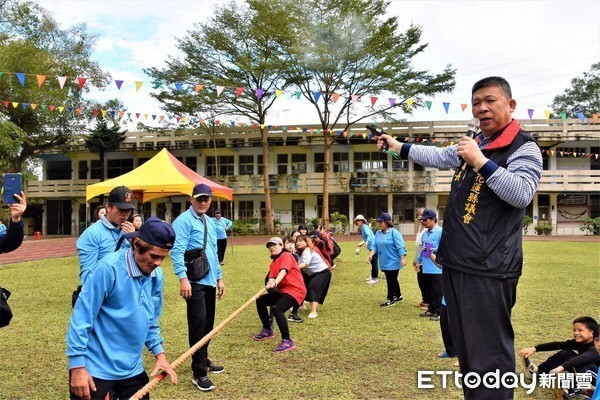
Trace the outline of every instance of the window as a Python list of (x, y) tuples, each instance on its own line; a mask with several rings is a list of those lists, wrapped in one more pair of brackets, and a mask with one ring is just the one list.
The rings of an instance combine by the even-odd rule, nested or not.
[(263, 155), (261, 154), (262, 155), (257, 155), (258, 175), (263, 175), (264, 171)]
[(292, 224), (296, 225), (297, 224), (301, 224), (305, 223), (305, 201), (303, 200), (292, 200)]
[(101, 175), (101, 168), (100, 161), (98, 160), (92, 160), (91, 162), (90, 179), (100, 179)]
[(288, 160), (288, 154), (278, 154), (277, 157), (277, 173), (281, 175), (288, 174), (288, 164), (287, 166)]
[(414, 222), (416, 215), (416, 210), (421, 207), (425, 207), (425, 195), (393, 195), (393, 214), (398, 217), (398, 222), (403, 223)]
[(48, 161), (46, 169), (46, 179), (51, 180), (62, 180), (71, 179), (71, 161)]
[(87, 179), (87, 173), (88, 169), (87, 164), (87, 160), (80, 160), (78, 164), (78, 178), (81, 179)]
[(241, 220), (253, 218), (254, 216), (254, 210), (253, 201), (239, 201), (238, 204), (238, 216)]
[(547, 194), (538, 194), (538, 220), (541, 221), (550, 221), (551, 219), (550, 202), (550, 196)]
[(306, 154), (292, 154), (292, 174), (303, 174), (307, 172), (306, 169)]
[(314, 156), (314, 172), (319, 173), (323, 173), (324, 171), (324, 153), (315, 153)]
[(234, 156), (218, 156), (218, 175), (217, 172), (217, 165), (215, 165), (215, 157), (210, 155), (207, 159), (207, 165), (206, 170), (208, 176), (223, 176), (234, 175)]
[(387, 171), (387, 154), (378, 152), (360, 152), (354, 154), (354, 168), (355, 172)]
[(133, 159), (111, 159), (107, 161), (107, 178), (112, 178), (117, 177), (125, 173), (129, 172), (133, 170)]
[(191, 157), (186, 157), (185, 160), (185, 165), (193, 171), (196, 172), (197, 170), (197, 157), (195, 156)]
[(348, 172), (350, 171), (349, 164), (349, 157), (348, 153), (340, 153), (334, 152), (333, 155), (333, 172)]
[(253, 175), (254, 173), (254, 156), (252, 155), (240, 155), (239, 158), (239, 175)]
[(392, 171), (408, 171), (409, 169), (409, 161), (407, 160), (402, 160), (393, 158), (392, 163)]
[(149, 160), (151, 158), (139, 158), (138, 161), (138, 166), (140, 166)]
[[(600, 159), (595, 157), (593, 157), (591, 158), (591, 162), (590, 169), (593, 170), (600, 170)], [(592, 154), (596, 154), (600, 153), (600, 147), (590, 147), (590, 153)]]
[(182, 210), (182, 205), (180, 202), (176, 202), (172, 204), (172, 209), (171, 222), (173, 221), (181, 214)]

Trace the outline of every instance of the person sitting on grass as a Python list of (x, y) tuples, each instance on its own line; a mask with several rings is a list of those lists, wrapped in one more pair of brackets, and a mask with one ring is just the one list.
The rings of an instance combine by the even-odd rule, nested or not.
[[(600, 356), (594, 346), (594, 333), (598, 328), (598, 324), (596, 320), (588, 316), (585, 316), (574, 319), (573, 324), (572, 333), (573, 339), (565, 341), (545, 343), (530, 347), (521, 349), (518, 353), (522, 359), (526, 372), (530, 375), (534, 373), (538, 373), (553, 374), (565, 372), (573, 372), (580, 373), (591, 372), (594, 376), (600, 365)], [(531, 355), (539, 351), (551, 351), (553, 350), (560, 350), (545, 361), (536, 366), (530, 359)]]
[(269, 268), (268, 280), (266, 284), (269, 293), (256, 299), (257, 310), (263, 329), (252, 338), (257, 341), (274, 339), (274, 333), (269, 318), (268, 306), (270, 306), (282, 336), (282, 342), (275, 347), (275, 352), (283, 352), (295, 349), (295, 344), (290, 336), (287, 320), (284, 311), (301, 304), (306, 294), (306, 290), (301, 273), (293, 256), (288, 252), (283, 250), (283, 240), (278, 237), (272, 237), (266, 245), (270, 252), (272, 261)]
[[(310, 302), (311, 307), (311, 311), (308, 317), (312, 319), (318, 316), (317, 309), (319, 304), (323, 304), (330, 285), (332, 275), (330, 270), (330, 266), (317, 248), (313, 246), (311, 239), (305, 235), (300, 235), (296, 240), (296, 245), (297, 249), (300, 254), (299, 267), (301, 271), (307, 291), (306, 301)], [(288, 317), (288, 321), (299, 322), (303, 320), (296, 314), (300, 306), (295, 306)]]

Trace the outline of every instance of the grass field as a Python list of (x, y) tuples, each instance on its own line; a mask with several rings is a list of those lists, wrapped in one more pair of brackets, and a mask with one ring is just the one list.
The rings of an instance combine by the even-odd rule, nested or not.
[[(296, 351), (274, 355), (273, 349), (279, 339), (278, 330), (275, 341), (255, 342), (250, 337), (261, 329), (253, 304), (213, 339), (209, 349), (210, 358), (226, 367), (225, 373), (211, 376), (217, 388), (211, 393), (201, 393), (190, 384), (191, 373), (188, 362), (178, 370), (180, 384), (176, 387), (164, 381), (152, 393), (153, 399), (195, 399), (199, 398), (254, 399), (460, 399), (462, 391), (455, 389), (416, 389), (416, 370), (451, 370), (453, 361), (437, 359), (435, 354), (443, 348), (439, 324), (418, 316), (419, 309), (413, 306), (420, 300), (413, 268), (406, 268), (399, 274), (404, 302), (382, 310), (378, 304), (385, 299), (385, 280), (374, 286), (364, 284), (369, 270), (364, 250), (359, 259), (353, 256), (353, 243), (340, 243), (343, 250), (334, 272), (330, 292), (316, 319), (290, 325), (291, 334), (297, 345)], [(0, 330), (0, 399), (68, 399), (68, 379), (65, 339), (71, 309), (69, 296), (78, 282), (77, 258), (64, 258), (0, 266), (0, 283), (13, 292), (10, 302), (15, 316), (9, 327)], [(513, 315), (517, 349), (543, 342), (570, 338), (572, 319), (583, 314), (599, 318), (598, 294), (600, 290), (600, 246), (596, 243), (554, 242), (525, 242), (525, 266), (518, 290), (518, 299)], [(227, 294), (217, 305), (217, 323), (228, 316), (260, 289), (270, 260), (265, 246), (249, 245), (235, 247), (235, 254), (227, 253), (224, 272)], [(178, 295), (178, 284), (169, 259), (163, 266), (165, 273), (165, 303), (161, 325), (170, 362), (187, 350), (187, 328), (184, 302)], [(551, 391), (539, 389), (529, 396), (520, 388), (516, 393), (516, 399), (552, 399)], [(147, 372), (152, 368), (153, 358), (146, 353)], [(534, 355), (534, 360), (541, 361), (543, 353)]]

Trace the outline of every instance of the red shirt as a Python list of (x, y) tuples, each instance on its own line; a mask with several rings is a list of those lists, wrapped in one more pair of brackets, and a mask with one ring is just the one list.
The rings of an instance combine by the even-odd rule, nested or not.
[(278, 292), (291, 295), (296, 300), (298, 305), (301, 305), (306, 295), (306, 289), (302, 275), (297, 263), (291, 253), (284, 251), (270, 264), (269, 278), (276, 278), (281, 270), (286, 270), (287, 274), (277, 286)]

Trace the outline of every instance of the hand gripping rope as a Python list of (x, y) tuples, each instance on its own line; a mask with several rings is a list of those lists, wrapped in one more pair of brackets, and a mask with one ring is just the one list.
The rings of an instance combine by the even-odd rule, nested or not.
[[(197, 351), (202, 347), (226, 325), (244, 310), (252, 303), (267, 292), (266, 288), (263, 288), (253, 296), (240, 307), (206, 335), (178, 358), (170, 364), (171, 368), (174, 370), (193, 355)], [(164, 371), (159, 373), (147, 384), (132, 396), (129, 400), (139, 400), (148, 393), (161, 381), (168, 375)]]

